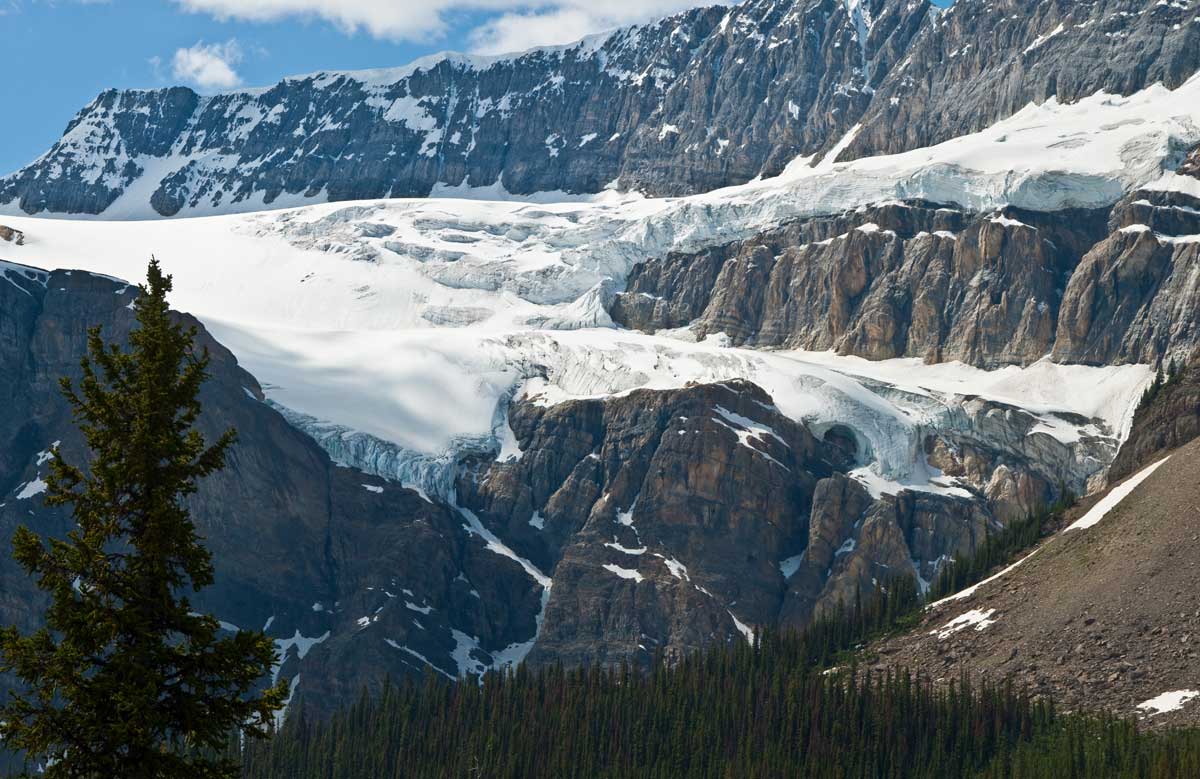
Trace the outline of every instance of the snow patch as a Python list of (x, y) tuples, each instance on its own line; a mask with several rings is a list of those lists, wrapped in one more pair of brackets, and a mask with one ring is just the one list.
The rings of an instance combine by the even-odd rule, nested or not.
[(1147, 478), (1168, 460), (1169, 456), (1146, 467), (1113, 489), (1102, 499), (1080, 518), (1066, 528), (1066, 531), (1085, 529), (1092, 527), (1102, 520), (1104, 516), (1117, 506)]
[(754, 643), (754, 630), (748, 625), (739, 620), (733, 613), (732, 611), (727, 610), (727, 612), (733, 621), (737, 629), (744, 637), (747, 642)]
[(1163, 693), (1137, 705), (1137, 708), (1143, 710), (1149, 717), (1178, 710), (1186, 703), (1193, 698), (1200, 697), (1200, 691), (1188, 689), (1183, 689)]
[(644, 581), (644, 577), (638, 571), (621, 567), (614, 564), (606, 564), (601, 567), (621, 578), (635, 581), (637, 583)]
[(46, 490), (48, 486), (46, 482), (37, 476), (35, 479), (22, 485), (15, 497), (18, 500), (26, 500), (39, 494), (43, 494)]
[(272, 683), (277, 682), (280, 668), (294, 648), (297, 659), (302, 660), (314, 646), (323, 642), (329, 638), (330, 634), (328, 630), (318, 637), (313, 638), (303, 636), (297, 628), (292, 638), (273, 640), (280, 659), (272, 668)]
[(968, 627), (973, 627), (977, 631), (982, 631), (997, 621), (991, 618), (996, 609), (984, 611), (973, 609), (947, 622), (942, 628), (930, 631), (931, 635), (936, 634), (939, 640), (943, 640), (949, 636)]

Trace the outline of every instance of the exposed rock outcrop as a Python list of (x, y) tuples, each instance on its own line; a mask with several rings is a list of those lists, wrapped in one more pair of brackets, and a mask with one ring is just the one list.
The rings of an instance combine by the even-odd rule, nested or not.
[(925, 203), (878, 205), (831, 217), (812, 219), (695, 255), (674, 254), (636, 266), (629, 276), (626, 292), (617, 295), (610, 311), (616, 322), (648, 331), (690, 324), (698, 337), (723, 332), (738, 344), (836, 351), (876, 359), (913, 355), (932, 362), (957, 360), (984, 367), (1031, 363), (1047, 354), (1053, 345), (1059, 293), (1083, 251), (1103, 234), (1105, 213), (1090, 211), (1050, 215), (1009, 209), (1001, 213), (974, 215)]
[(674, 253), (636, 265), (609, 308), (614, 322), (651, 332), (688, 326), (700, 338), (719, 332), (746, 346), (832, 350), (873, 359), (907, 356), (934, 362), (957, 360), (984, 368), (1028, 364), (1050, 354), (1056, 362), (1097, 365), (1185, 360), (1200, 343), (1200, 199), (1176, 190), (1137, 190), (1108, 210), (1033, 212), (1009, 208), (992, 214), (973, 214), (917, 201), (866, 207), (840, 215), (808, 219), (740, 241), (689, 254)]
[(1163, 359), (1187, 357), (1200, 343), (1200, 287), (1200, 199), (1174, 192), (1138, 191), (1126, 197), (1113, 211), (1110, 235), (1085, 254), (1063, 294), (1053, 355), (1055, 361), (1100, 364), (1119, 362), (1141, 362), (1156, 364)]
[(1181, 165), (1178, 171), (1181, 175), (1189, 176), (1200, 180), (1200, 145), (1196, 145)]
[(0, 240), (13, 243), (19, 246), (24, 244), (24, 232), (11, 228), (5, 225), (0, 225)]
[(769, 625), (777, 619), (785, 582), (778, 562), (804, 549), (813, 491), (818, 480), (849, 464), (841, 450), (821, 444), (806, 428), (779, 414), (766, 392), (744, 381), (667, 391), (637, 391), (617, 399), (572, 401), (544, 408), (535, 398), (512, 405), (508, 421), (523, 454), (506, 462), (478, 462), (459, 480), (459, 499), (526, 556), (553, 567), (553, 587), (532, 661), (647, 662), (657, 649), (679, 652), (740, 635), (738, 625)]
[(1108, 480), (1114, 483), (1152, 463), (1164, 453), (1182, 446), (1200, 436), (1200, 353), (1191, 362), (1178, 365), (1178, 376), (1164, 385), (1148, 404), (1140, 406), (1135, 413), (1130, 435), (1123, 444), (1108, 472)]
[(972, 553), (995, 522), (984, 504), (970, 499), (910, 491), (873, 500), (859, 483), (839, 475), (819, 482), (810, 523), (810, 541), (790, 582), (781, 615), (782, 623), (801, 627), (814, 616), (842, 604), (850, 606), (858, 594), (871, 592), (877, 584), (899, 576), (914, 576), (923, 590), (934, 579), (947, 561)]

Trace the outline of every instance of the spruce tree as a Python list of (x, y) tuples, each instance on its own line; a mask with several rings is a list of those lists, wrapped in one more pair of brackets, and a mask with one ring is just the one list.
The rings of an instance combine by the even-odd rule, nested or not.
[(265, 736), (287, 692), (286, 681), (255, 695), (259, 682), (277, 660), (273, 644), (261, 631), (243, 631), (222, 638), (216, 618), (194, 612), (186, 594), (213, 584), (213, 565), (184, 503), (201, 479), (222, 468), (236, 434), (231, 429), (209, 446), (195, 426), (202, 409), (197, 395), (208, 374), (209, 354), (194, 349), (195, 330), (172, 320), (166, 298), (172, 279), (151, 259), (147, 281), (134, 305), (138, 325), (129, 337), (129, 350), (103, 342), (99, 328), (91, 328), (78, 389), (66, 378), (60, 383), (93, 458), (86, 468), (67, 463), (55, 446), (47, 488), (47, 505), (70, 506), (77, 526), (64, 539), (42, 538), (23, 526), (14, 534), (14, 557), (50, 596), (45, 627), (26, 637), (12, 626), (0, 631), (0, 668), (21, 682), (0, 712), (0, 736), (8, 748), (23, 751), (30, 760), (43, 763), (46, 777), (234, 777), (239, 767), (221, 756), (230, 733)]

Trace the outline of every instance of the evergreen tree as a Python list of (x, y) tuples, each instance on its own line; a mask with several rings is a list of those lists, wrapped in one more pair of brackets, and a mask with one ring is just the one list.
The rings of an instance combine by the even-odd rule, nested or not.
[(166, 299), (172, 282), (151, 259), (147, 281), (134, 305), (138, 326), (130, 335), (128, 351), (102, 341), (99, 327), (91, 329), (78, 390), (67, 378), (61, 384), (94, 459), (86, 469), (67, 463), (55, 446), (47, 488), (47, 505), (72, 506), (76, 527), (63, 539), (44, 539), (22, 526), (14, 535), (15, 558), (51, 597), (44, 628), (24, 637), (13, 626), (0, 631), (0, 670), (11, 673), (24, 684), (0, 711), (0, 735), (8, 746), (44, 763), (45, 777), (236, 777), (239, 767), (221, 754), (231, 733), (265, 736), (286, 694), (286, 682), (254, 696), (258, 682), (277, 659), (272, 642), (261, 632), (244, 631), (222, 638), (216, 618), (194, 613), (186, 595), (213, 583), (213, 565), (184, 504), (199, 480), (222, 468), (235, 434), (231, 429), (210, 447), (194, 426), (201, 412), (198, 391), (207, 377), (208, 353), (194, 350), (195, 330), (172, 321)]

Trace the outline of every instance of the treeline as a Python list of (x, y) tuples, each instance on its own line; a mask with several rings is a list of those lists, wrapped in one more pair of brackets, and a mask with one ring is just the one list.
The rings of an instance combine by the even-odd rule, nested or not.
[(840, 603), (834, 608), (817, 616), (805, 630), (802, 643), (806, 662), (813, 667), (825, 668), (839, 661), (848, 650), (853, 650), (869, 640), (917, 623), (923, 600), (914, 578), (907, 576), (896, 578), (876, 588), (865, 596), (857, 590), (853, 604)]
[(381, 777), (486, 777), (493, 779), (548, 777), (746, 779), (784, 777), (843, 779), (863, 777), (973, 777), (1072, 778), (1200, 777), (1200, 732), (1143, 733), (1130, 721), (1103, 716), (1062, 715), (1045, 699), (1036, 700), (1008, 686), (974, 686), (964, 679), (942, 688), (906, 673), (824, 672), (811, 662), (812, 652), (805, 635), (766, 632), (754, 646), (739, 640), (670, 663), (656, 662), (647, 674), (628, 667), (566, 669), (559, 667), (489, 674), (479, 682), (451, 682), (433, 675), (389, 685), (376, 699), (364, 698), (322, 723), (297, 715), (269, 742), (247, 741), (242, 757), (246, 779), (363, 779)]
[(1151, 404), (1165, 388), (1173, 386), (1181, 380), (1182, 374), (1177, 362), (1172, 358), (1164, 371), (1164, 367), (1160, 364), (1154, 379), (1143, 392), (1137, 410), (1139, 411)]
[[(856, 667), (854, 651), (869, 640), (918, 622), (924, 599), (911, 576), (890, 581), (819, 616), (802, 633), (763, 631), (754, 645), (738, 640), (678, 659), (656, 658), (648, 671), (630, 667), (564, 669), (559, 666), (488, 674), (480, 680), (453, 682), (435, 674), (388, 684), (376, 699), (365, 696), (327, 721), (292, 716), (271, 742), (246, 741), (239, 754), (245, 779), (326, 779), (458, 777), (710, 777), (714, 779), (768, 777), (980, 777), (985, 778), (1200, 777), (1200, 730), (1142, 733), (1133, 721), (1105, 715), (1059, 714), (1048, 699), (1035, 699), (1007, 685), (974, 686), (965, 678), (944, 686), (905, 672), (869, 672)], [(1059, 504), (989, 536), (974, 555), (946, 567), (928, 597), (942, 597), (975, 583), (1038, 541), (1049, 518), (1071, 503), (1069, 495)]]
[(1059, 491), (1061, 496), (1055, 504), (1023, 519), (1013, 521), (999, 531), (990, 532), (972, 555), (954, 560), (944, 566), (926, 594), (927, 600), (931, 602), (949, 596), (983, 580), (1000, 566), (1010, 564), (1018, 554), (1032, 547), (1040, 540), (1047, 525), (1051, 519), (1074, 504), (1076, 498), (1061, 484)]

